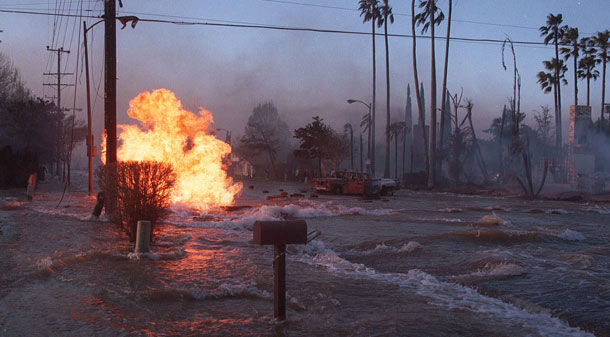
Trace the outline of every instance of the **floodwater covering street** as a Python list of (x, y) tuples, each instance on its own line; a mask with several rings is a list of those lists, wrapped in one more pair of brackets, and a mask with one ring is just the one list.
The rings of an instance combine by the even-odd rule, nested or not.
[[(308, 187), (302, 184), (258, 182), (246, 182), (236, 205), (253, 206), (233, 211), (214, 209), (204, 212), (175, 209), (157, 234), (150, 254), (136, 255), (126, 236), (110, 223), (87, 220), (96, 201), (82, 189), (70, 188), (59, 207), (62, 189), (57, 182), (42, 183), (31, 204), (18, 195), (0, 195), (0, 336), (257, 336), (261, 335), (312, 336), (348, 335), (356, 336), (610, 336), (610, 205), (461, 195), (403, 190), (379, 200), (365, 201), (352, 196), (305, 195), (267, 202), (266, 195), (278, 195), (280, 188), (292, 195)], [(305, 219), (310, 230), (319, 229), (323, 234), (306, 245), (289, 245), (287, 251), (287, 320), (281, 323), (273, 319), (273, 248), (252, 244), (254, 220)]]

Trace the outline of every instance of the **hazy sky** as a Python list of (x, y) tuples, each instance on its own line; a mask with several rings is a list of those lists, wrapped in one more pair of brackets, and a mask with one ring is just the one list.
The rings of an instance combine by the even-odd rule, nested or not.
[[(347, 105), (346, 98), (371, 100), (372, 59), (371, 36), (224, 27), (181, 25), (141, 22), (134, 28), (117, 29), (118, 123), (130, 122), (126, 112), (129, 100), (142, 91), (164, 88), (174, 91), (183, 104), (194, 111), (201, 105), (214, 114), (217, 127), (232, 129), (234, 136), (241, 134), (248, 117), (257, 104), (271, 99), (291, 129), (303, 126), (318, 114), (339, 131), (345, 122), (358, 123), (365, 109), (362, 105)], [(117, 14), (169, 20), (229, 23), (240, 23), (370, 32), (370, 23), (363, 24), (357, 8), (358, 0), (198, 0), (123, 0), (124, 6)], [(455, 0), (451, 36), (502, 40), (508, 36), (515, 41), (542, 41), (537, 28), (544, 24), (549, 13), (563, 13), (565, 24), (578, 27), (582, 37), (610, 27), (610, 0), (558, 1), (495, 1)], [(78, 19), (7, 13), (0, 13), (0, 51), (9, 55), (20, 70), (28, 86), (37, 95), (54, 95), (55, 89), (41, 85), (54, 79), (42, 77), (43, 72), (55, 72), (57, 60), (44, 46), (63, 47), (72, 53), (63, 56), (62, 71), (76, 72), (76, 76), (65, 76), (64, 82), (73, 83), (77, 80), (77, 108), (86, 108), (84, 73), (75, 70), (82, 22)], [(504, 72), (501, 62), (501, 43), (488, 43), (451, 41), (448, 87), (451, 92), (464, 91), (464, 96), (472, 100), (478, 129), (487, 128), (493, 118), (498, 116), (512, 92), (512, 61)], [(553, 47), (515, 45), (517, 64), (522, 77), (522, 110), (529, 115), (525, 122), (533, 124), (533, 111), (544, 105), (553, 106), (552, 94), (543, 94), (536, 82), (536, 73), (542, 69), (541, 62), (554, 56)], [(390, 58), (392, 119), (403, 119), (407, 84), (413, 85), (411, 38), (390, 37)], [(95, 83), (94, 125), (98, 141), (103, 125), (103, 80), (101, 83), (103, 54), (103, 23), (89, 33), (91, 70)], [(45, 12), (79, 13), (81, 1), (0, 0), (0, 9)], [(385, 50), (383, 37), (377, 37), (377, 103), (379, 136), (385, 121)], [(392, 34), (411, 34), (410, 1), (390, 1), (396, 20), (388, 29)], [(426, 103), (430, 103), (430, 40), (418, 39), (419, 76), (426, 87)], [(573, 103), (573, 74), (570, 68), (566, 76), (570, 83), (562, 88), (564, 132), (567, 132), (569, 105)], [(598, 118), (601, 101), (601, 81), (592, 82), (591, 97), (594, 118)], [(99, 0), (82, 1), (84, 14), (100, 16), (103, 12), (103, 3)], [(444, 41), (437, 41), (438, 105), (442, 80)], [(72, 107), (74, 88), (70, 87), (62, 91), (62, 106)], [(579, 102), (586, 102), (586, 82), (579, 81)], [(440, 0), (439, 5), (447, 15), (448, 0)], [(442, 23), (436, 34), (444, 35), (447, 27)], [(88, 24), (93, 24), (96, 19), (87, 19)], [(85, 111), (78, 113), (85, 118)]]

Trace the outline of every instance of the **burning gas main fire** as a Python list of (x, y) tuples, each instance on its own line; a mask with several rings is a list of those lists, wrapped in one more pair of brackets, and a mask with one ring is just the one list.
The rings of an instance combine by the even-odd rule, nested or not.
[[(119, 140), (120, 146), (117, 150), (118, 161), (134, 160), (139, 161), (150, 160), (171, 163), (177, 175), (176, 187), (172, 199), (173, 203), (201, 209), (207, 209), (213, 206), (231, 204), (242, 187), (241, 183), (234, 183), (227, 173), (222, 161), (231, 151), (230, 146), (209, 133), (210, 126), (213, 122), (213, 117), (210, 112), (201, 107), (197, 115), (185, 109), (174, 93), (166, 89), (158, 89), (151, 92), (143, 92), (130, 101), (128, 113), (130, 117), (139, 121), (141, 125), (119, 125)], [(105, 137), (101, 148), (105, 149)]]

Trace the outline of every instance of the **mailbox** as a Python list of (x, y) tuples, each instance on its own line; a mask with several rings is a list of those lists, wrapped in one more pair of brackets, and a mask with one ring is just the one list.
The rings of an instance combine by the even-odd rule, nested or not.
[(303, 220), (295, 220), (293, 221), (256, 221), (254, 224), (253, 233), (253, 241), (255, 244), (266, 245), (307, 244), (307, 223)]
[(286, 290), (286, 280), (285, 253), (287, 244), (304, 244), (308, 243), (307, 225), (305, 221), (301, 220), (295, 220), (293, 221), (255, 221), (253, 231), (253, 243), (261, 245), (274, 245), (274, 257), (274, 317), (280, 320), (286, 320)]

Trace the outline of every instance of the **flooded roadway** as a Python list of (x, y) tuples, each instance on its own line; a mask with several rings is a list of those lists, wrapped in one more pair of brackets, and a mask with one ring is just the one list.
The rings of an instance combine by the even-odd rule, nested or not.
[[(252, 189), (245, 188), (237, 203), (254, 207), (229, 213), (217, 208), (204, 213), (175, 209), (157, 235), (150, 254), (136, 256), (126, 237), (106, 222), (86, 221), (95, 201), (79, 191), (69, 192), (66, 199), (55, 209), (62, 192), (51, 184), (43, 185), (34, 202), (28, 203), (14, 196), (3, 196), (0, 217), (0, 335), (15, 336), (176, 336), (342, 335), (359, 336), (610, 336), (610, 205), (557, 202), (402, 191), (393, 197), (369, 202), (346, 196), (326, 196), (266, 201), (263, 188), (277, 195), (281, 188), (290, 194), (301, 191), (305, 185), (256, 183)], [(318, 229), (323, 235), (305, 246), (289, 245), (287, 257), (287, 321), (282, 323), (273, 320), (273, 288), (272, 247), (252, 244), (252, 223), (257, 220), (306, 219), (309, 230)]]

